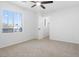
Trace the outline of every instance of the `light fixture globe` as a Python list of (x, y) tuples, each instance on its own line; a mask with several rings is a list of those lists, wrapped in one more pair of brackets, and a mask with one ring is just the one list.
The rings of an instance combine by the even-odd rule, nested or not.
[(42, 4), (39, 2), (37, 2), (36, 5), (39, 6)]

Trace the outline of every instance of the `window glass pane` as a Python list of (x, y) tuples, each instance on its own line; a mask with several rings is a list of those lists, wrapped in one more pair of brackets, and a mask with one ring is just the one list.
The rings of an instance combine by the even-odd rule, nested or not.
[(13, 28), (13, 21), (14, 17), (13, 16), (13, 12), (7, 12), (9, 13), (8, 20), (8, 26), (9, 28)]
[(14, 18), (14, 24), (15, 32), (20, 31), (20, 33), (22, 29), (21, 28), (22, 24), (21, 26), (21, 14), (19, 13), (15, 13)]
[(19, 27), (19, 31), (22, 32), (22, 14), (19, 14), (18, 17), (18, 21)]
[(8, 11), (3, 11), (3, 28), (7, 26), (8, 24), (8, 18), (9, 14), (8, 16)]
[(13, 17), (12, 19), (12, 13), (6, 10), (4, 10), (3, 13), (3, 32), (13, 32), (13, 27), (12, 29), (13, 23), (13, 19), (12, 21)]

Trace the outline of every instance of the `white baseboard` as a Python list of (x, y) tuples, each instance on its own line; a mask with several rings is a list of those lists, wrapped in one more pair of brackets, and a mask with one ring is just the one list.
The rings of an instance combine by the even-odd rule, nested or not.
[(72, 41), (68, 40), (66, 40), (54, 37), (53, 38), (49, 37), (49, 40), (53, 40), (65, 42), (69, 43), (78, 44), (79, 44), (79, 41), (73, 41), (73, 38)]
[[(18, 44), (26, 41), (33, 40), (33, 39), (27, 39), (29, 40), (25, 40), (21, 41), (23, 40), (12, 42), (10, 43), (5, 45), (4, 43), (4, 45), (0, 45), (0, 48), (4, 48), (7, 47)], [(35, 39), (37, 38), (33, 38)]]

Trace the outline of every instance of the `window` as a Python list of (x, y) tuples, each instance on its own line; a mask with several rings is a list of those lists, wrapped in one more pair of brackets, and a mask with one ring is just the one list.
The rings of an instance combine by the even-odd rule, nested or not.
[(2, 31), (4, 33), (17, 32), (22, 32), (22, 14), (20, 13), (15, 12), (6, 10), (4, 10), (3, 13), (3, 24), (2, 28), (3, 26)]

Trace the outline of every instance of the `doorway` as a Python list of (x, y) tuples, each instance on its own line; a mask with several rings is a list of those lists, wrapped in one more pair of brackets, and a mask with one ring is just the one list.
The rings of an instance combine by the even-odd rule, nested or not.
[(49, 26), (50, 22), (49, 24), (49, 18), (47, 17), (39, 17), (39, 23), (38, 32), (39, 36), (38, 34), (39, 38), (39, 39), (48, 38), (49, 36)]

